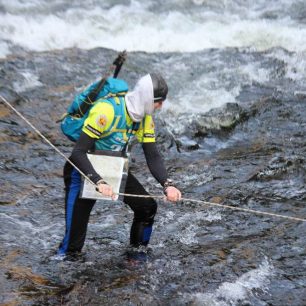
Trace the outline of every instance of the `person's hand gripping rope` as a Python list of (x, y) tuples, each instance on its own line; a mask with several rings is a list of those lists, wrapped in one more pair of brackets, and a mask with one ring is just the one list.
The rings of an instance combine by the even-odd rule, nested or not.
[(113, 188), (103, 180), (101, 180), (97, 182), (96, 186), (96, 190), (106, 197), (111, 197), (114, 201), (116, 195), (113, 191)]
[(177, 202), (177, 201), (181, 200), (181, 194), (180, 190), (176, 188), (173, 184), (172, 180), (168, 179), (167, 180), (164, 185), (164, 194), (166, 195), (166, 199), (169, 201), (173, 202)]

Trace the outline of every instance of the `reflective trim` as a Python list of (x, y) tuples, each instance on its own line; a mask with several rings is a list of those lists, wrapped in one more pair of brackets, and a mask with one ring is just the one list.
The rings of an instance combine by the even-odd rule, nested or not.
[(93, 133), (94, 134), (99, 137), (103, 134), (89, 125), (86, 125), (85, 128), (86, 129)]

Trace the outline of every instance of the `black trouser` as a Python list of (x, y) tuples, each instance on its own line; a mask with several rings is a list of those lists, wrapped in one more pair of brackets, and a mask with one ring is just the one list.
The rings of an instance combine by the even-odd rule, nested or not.
[[(89, 217), (96, 200), (84, 199), (79, 198), (79, 194), (81, 186), (81, 175), (67, 162), (64, 167), (65, 197), (65, 207), (66, 227), (65, 236), (60, 245), (58, 253), (61, 254), (65, 254), (68, 252), (74, 252), (81, 251), (85, 241)], [(134, 217), (130, 234), (130, 244), (134, 246), (147, 245), (149, 242), (152, 230), (152, 226), (154, 222), (154, 218), (157, 210), (157, 203), (151, 198), (146, 198), (124, 197), (124, 202), (130, 206), (134, 213)], [(127, 179), (125, 190), (125, 193), (147, 195), (148, 193), (133, 175), (129, 172)]]

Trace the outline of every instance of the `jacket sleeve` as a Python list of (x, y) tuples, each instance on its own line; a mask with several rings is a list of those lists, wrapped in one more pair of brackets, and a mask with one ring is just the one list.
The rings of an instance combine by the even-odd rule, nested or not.
[(152, 143), (143, 143), (142, 145), (144, 152), (147, 164), (151, 173), (156, 180), (157, 180), (163, 187), (168, 177), (167, 171), (164, 164), (163, 160), (158, 150), (157, 146), (155, 142), (150, 142)]
[(95, 139), (89, 136), (86, 133), (82, 132), (81, 133), (80, 137), (76, 143), (71, 155), (70, 160), (86, 175), (95, 183), (102, 179), (99, 175), (94, 169), (88, 158), (86, 153), (94, 147)]

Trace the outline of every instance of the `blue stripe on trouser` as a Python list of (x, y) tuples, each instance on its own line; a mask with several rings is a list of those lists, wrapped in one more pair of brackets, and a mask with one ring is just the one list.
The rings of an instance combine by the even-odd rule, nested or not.
[(69, 244), (73, 212), (74, 206), (78, 197), (79, 192), (81, 187), (81, 177), (78, 171), (74, 169), (73, 169), (71, 173), (71, 181), (70, 183), (66, 206), (66, 229), (65, 236), (61, 245), (57, 253), (61, 255), (66, 253), (68, 249)]
[(142, 241), (145, 245), (148, 244), (149, 241), (151, 236), (152, 230), (152, 226), (148, 226), (143, 229), (143, 234)]

